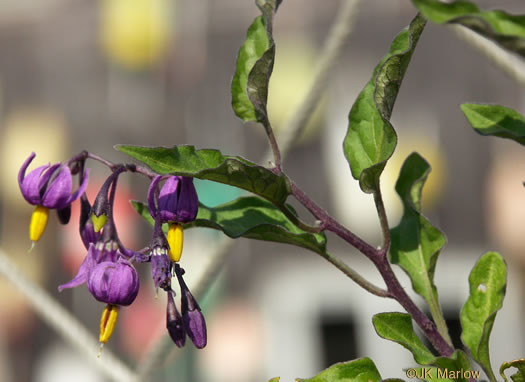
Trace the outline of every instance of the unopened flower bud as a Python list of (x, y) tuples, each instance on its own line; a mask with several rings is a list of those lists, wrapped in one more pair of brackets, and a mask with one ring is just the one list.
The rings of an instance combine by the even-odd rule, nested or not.
[(176, 307), (173, 297), (174, 292), (170, 290), (167, 294), (168, 301), (167, 304), (167, 310), (166, 323), (169, 335), (177, 346), (180, 348), (184, 346), (186, 337), (186, 332), (183, 325), (182, 317)]

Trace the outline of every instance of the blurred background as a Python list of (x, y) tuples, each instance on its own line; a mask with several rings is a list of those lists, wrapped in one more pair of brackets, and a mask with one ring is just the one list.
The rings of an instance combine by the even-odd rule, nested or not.
[[(56, 287), (72, 278), (86, 253), (77, 234), (78, 202), (74, 204), (72, 222), (59, 228), (53, 215), (45, 235), (31, 254), (27, 231), (32, 208), (21, 197), (16, 180), (18, 170), (31, 151), (38, 153), (32, 167), (65, 160), (84, 149), (116, 162), (130, 161), (112, 148), (115, 143), (170, 146), (185, 143), (261, 161), (268, 146), (261, 126), (241, 123), (231, 110), (230, 83), (237, 53), (249, 25), (259, 12), (252, 1), (132, 0), (0, 0), (0, 246), (29, 278), (42, 286), (96, 335), (102, 306), (83, 287), (58, 293)], [(493, 366), (525, 355), (524, 295), (525, 245), (525, 150), (513, 142), (478, 136), (468, 125), (458, 106), (463, 102), (498, 103), (525, 113), (524, 89), (446, 28), (430, 24), (423, 33), (397, 100), (392, 122), (399, 135), (399, 147), (384, 173), (383, 186), (391, 226), (397, 225), (402, 209), (392, 189), (399, 169), (409, 152), (418, 151), (434, 166), (424, 193), (424, 212), (449, 238), (437, 265), (436, 284), (454, 340), (460, 340), (459, 312), (468, 295), (467, 275), (479, 256), (489, 250), (502, 251), (509, 268), (507, 294), (502, 312), (498, 313), (491, 342)], [(319, 256), (294, 247), (239, 239), (229, 250), (224, 270), (201, 302), (208, 322), (208, 347), (196, 352), (189, 342), (182, 351), (173, 346), (165, 362), (156, 367), (148, 381), (256, 382), (280, 375), (282, 382), (312, 376), (333, 363), (364, 356), (373, 358), (383, 377), (404, 377), (403, 368), (415, 364), (409, 351), (377, 337), (370, 321), (373, 313), (402, 310), (397, 304), (365, 293)], [(311, 197), (359, 235), (379, 246), (379, 228), (371, 195), (363, 195), (351, 175), (341, 148), (350, 107), (397, 33), (416, 15), (409, 0), (371, 0), (360, 2), (351, 35), (336, 66), (330, 72), (327, 89), (303, 136), (295, 142), (284, 162), (284, 169)], [(42, 321), (23, 297), (4, 277), (0, 275), (0, 381), (13, 382), (105, 381), (109, 379)], [(344, 1), (284, 0), (274, 25), (277, 54), (269, 95), (269, 114), (278, 135), (282, 132), (310, 85), (321, 46)], [(121, 312), (116, 332), (107, 347), (135, 369), (161, 335), (165, 335), (165, 296), (156, 298), (148, 266), (141, 271), (141, 291), (135, 303)], [(119, 183), (116, 224), (125, 246), (136, 249), (146, 246), (153, 231), (133, 212), (128, 199), (144, 200), (148, 184), (142, 177), (125, 174)], [(199, 278), (216, 248), (218, 233), (202, 229), (188, 230), (182, 262), (191, 287)], [(376, 271), (362, 255), (329, 234), (329, 249), (367, 277), (382, 286)], [(196, 181), (201, 202), (211, 206), (231, 200), (241, 194), (238, 190), (204, 181)], [(88, 194), (92, 201), (109, 171), (92, 162)], [(525, 4), (520, 0), (476, 1), (479, 6), (504, 8), (515, 13), (525, 13)], [(404, 286), (409, 289), (410, 281), (397, 271)]]

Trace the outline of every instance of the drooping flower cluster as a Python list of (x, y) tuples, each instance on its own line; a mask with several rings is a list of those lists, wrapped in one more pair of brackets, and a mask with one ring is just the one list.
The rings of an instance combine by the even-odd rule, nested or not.
[[(119, 307), (131, 305), (139, 292), (139, 277), (134, 263), (150, 262), (153, 281), (156, 289), (160, 288), (168, 293), (166, 324), (169, 334), (177, 346), (184, 346), (186, 334), (198, 349), (206, 346), (206, 325), (199, 306), (183, 279), (184, 270), (178, 263), (181, 257), (183, 244), (183, 224), (195, 220), (198, 210), (198, 199), (192, 178), (176, 176), (152, 176), (151, 172), (145, 173), (152, 180), (148, 193), (148, 208), (155, 221), (152, 240), (149, 246), (140, 251), (134, 251), (123, 246), (118, 236), (113, 216), (113, 208), (119, 175), (126, 171), (140, 172), (135, 166), (109, 165), (112, 172), (102, 186), (91, 207), (85, 192), (89, 171), (84, 169), (85, 160), (91, 156), (84, 152), (65, 163), (38, 167), (26, 176), (26, 171), (35, 156), (33, 152), (23, 164), (18, 177), (21, 193), (27, 201), (35, 206), (30, 225), (30, 239), (34, 244), (41, 238), (47, 223), (50, 209), (56, 209), (60, 221), (66, 225), (69, 221), (72, 203), (80, 197), (81, 209), (79, 230), (82, 241), (88, 252), (76, 275), (72, 280), (58, 287), (59, 291), (85, 284), (95, 299), (106, 304), (101, 317), (99, 339), (102, 345), (109, 340), (117, 322)], [(181, 293), (181, 315), (175, 305), (171, 281), (174, 275), (178, 281)], [(72, 177), (79, 174), (79, 188), (72, 193)], [(167, 238), (163, 230), (163, 223), (168, 223)], [(159, 191), (160, 182), (165, 180), (164, 184)]]

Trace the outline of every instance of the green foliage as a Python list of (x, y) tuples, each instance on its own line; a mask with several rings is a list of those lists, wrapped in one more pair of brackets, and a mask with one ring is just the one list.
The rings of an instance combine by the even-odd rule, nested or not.
[(308, 379), (302, 379), (298, 378), (296, 382), (377, 382), (381, 380), (380, 374), (372, 360), (368, 358), (362, 358), (356, 360), (335, 364), (326, 369), (316, 376)]
[(392, 111), (401, 83), (415, 47), (425, 25), (425, 19), (418, 14), (412, 21), (394, 40), (388, 53), (375, 68), (373, 76), (359, 95), (352, 108), (349, 115), (349, 124), (343, 147), (346, 158), (350, 165), (353, 177), (359, 180), (361, 189), (365, 192), (372, 193), (378, 189), (379, 178), (388, 160), (393, 153), (397, 142), (397, 136), (389, 121)]
[(412, 319), (410, 315), (405, 313), (391, 312), (386, 313), (380, 313), (375, 315), (372, 321), (377, 334), (381, 337), (398, 343), (410, 351), (413, 355), (416, 362), (421, 365), (426, 365), (430, 364), (435, 360), (435, 356), (431, 353), (421, 341), (414, 331), (412, 324)]
[(267, 382), (278, 382), (280, 381), (280, 377), (276, 377), (271, 379)]
[(446, 242), (444, 235), (427, 220), (421, 213), (421, 201), (422, 189), (431, 169), (428, 163), (418, 153), (412, 153), (405, 161), (400, 172), (395, 188), (404, 206), (404, 212), (399, 225), (391, 229), (391, 238), (390, 259), (392, 263), (397, 264), (407, 273), (411, 280), (413, 289), (425, 299), (429, 305), (432, 315), (440, 333), (447, 339), (449, 338), (447, 329), (440, 309), (437, 290), (434, 284), (434, 274), (437, 261), (440, 251)]
[(438, 24), (450, 23), (454, 23), (462, 25), (494, 41), (503, 47), (519, 54), (525, 57), (525, 15), (511, 15), (504, 11), (497, 10), (489, 11), (481, 11), (475, 4), (465, 1), (457, 1), (450, 3), (446, 3), (436, 0), (411, 0), (416, 8), (422, 13), (424, 17)]
[(504, 362), (501, 366), (499, 371), (505, 382), (509, 382), (508, 381), (504, 373), (507, 368), (513, 367), (519, 370), (511, 376), (512, 382), (525, 382), (525, 358), (521, 359), (515, 360), (508, 362)]
[[(468, 358), (464, 352), (457, 350), (450, 358), (444, 357), (435, 357), (425, 346), (415, 332), (413, 328), (411, 315), (404, 313), (391, 312), (376, 314), (373, 318), (373, 323), (376, 331), (380, 337), (393, 341), (398, 343), (410, 351), (413, 355), (416, 362), (421, 365), (432, 365), (437, 366), (442, 369), (446, 369), (450, 371), (463, 370), (470, 370), (470, 363)], [(467, 378), (458, 378), (459, 381), (467, 380)]]
[(147, 165), (154, 171), (160, 174), (169, 174), (191, 176), (197, 178), (210, 180), (230, 185), (249, 191), (262, 197), (281, 207), (290, 193), (290, 185), (288, 179), (283, 175), (277, 175), (265, 168), (240, 157), (224, 156), (217, 150), (207, 149), (195, 150), (194, 146), (181, 145), (170, 148), (160, 147), (156, 148), (137, 146), (116, 145), (116, 149), (138, 160)]
[[(257, 197), (241, 197), (230, 202), (211, 208), (200, 204), (196, 221), (184, 224), (184, 228), (203, 227), (220, 230), (230, 237), (235, 238), (241, 237), (290, 244), (309, 249), (322, 255), (326, 250), (326, 238), (324, 233), (316, 234), (308, 233), (298, 228), (282, 212), (269, 202)], [(140, 202), (132, 201), (133, 206), (152, 226), (154, 222), (149, 213), (146, 205)]]
[(498, 105), (466, 104), (462, 104), (461, 108), (466, 117), (476, 132), (482, 135), (489, 135), (513, 140), (525, 146), (525, 118), (513, 109)]
[(245, 121), (258, 121), (267, 124), (268, 120), (266, 107), (269, 81), (273, 67), (275, 55), (275, 46), (272, 35), (273, 17), (281, 1), (271, 0), (258, 0), (257, 4), (262, 14), (256, 18), (248, 30), (246, 38), (238, 53), (236, 69), (232, 82), (232, 104), (234, 111), (238, 117)]
[(489, 338), (497, 311), (501, 308), (505, 294), (506, 282), (506, 266), (502, 256), (495, 252), (488, 252), (480, 258), (472, 270), (469, 277), (470, 295), (461, 312), (460, 317), (462, 328), (462, 333), (461, 338), (463, 342), (470, 350), (474, 359), (480, 364), (491, 381), (496, 381), (495, 377), (490, 364), (489, 351)]

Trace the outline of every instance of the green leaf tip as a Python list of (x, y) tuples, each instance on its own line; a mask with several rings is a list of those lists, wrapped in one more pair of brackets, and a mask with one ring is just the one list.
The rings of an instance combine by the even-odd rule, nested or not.
[(413, 328), (411, 315), (405, 313), (391, 312), (386, 313), (381, 313), (374, 315), (372, 321), (377, 334), (382, 338), (393, 341), (401, 345), (410, 351), (413, 355), (416, 362), (421, 365), (426, 365), (432, 363), (435, 359), (435, 357), (429, 349), (424, 345), (416, 334)]
[(494, 136), (513, 140), (522, 145), (525, 145), (525, 118), (521, 114), (510, 108), (504, 106), (498, 105), (470, 104), (462, 104), (461, 109), (469, 122), (476, 132), (482, 135)]
[(433, 318), (441, 335), (451, 344), (447, 326), (443, 317), (439, 303), (437, 288), (434, 283), (434, 275), (438, 257), (442, 248), (446, 244), (446, 239), (442, 232), (431, 224), (421, 212), (421, 199), (423, 187), (431, 170), (430, 165), (417, 153), (412, 153), (406, 159), (401, 169), (395, 188), (403, 204), (404, 211), (400, 224), (391, 229), (391, 239), (390, 258), (391, 262), (400, 266), (410, 278), (414, 291), (420, 295), (427, 301)]
[[(326, 252), (326, 236), (322, 233), (314, 234), (303, 231), (296, 226), (277, 208), (269, 202), (258, 197), (251, 196), (249, 197), (242, 197), (215, 207), (210, 207), (200, 204), (196, 220), (190, 223), (184, 224), (184, 228), (202, 227), (220, 230), (229, 237), (234, 239), (239, 237), (290, 244), (312, 250), (317, 253), (322, 254)], [(153, 226), (154, 222), (149, 213), (146, 205), (137, 201), (131, 201), (136, 211)]]
[(182, 145), (169, 148), (163, 147), (150, 147), (118, 145), (116, 149), (147, 165), (154, 171), (160, 174), (168, 174), (188, 176), (223, 183), (249, 191), (266, 199), (277, 205), (283, 205), (292, 190), (288, 178), (283, 175), (277, 175), (268, 169), (238, 156), (225, 156), (220, 151), (212, 149), (203, 149), (197, 150), (194, 146)]
[(478, 33), (483, 36), (492, 40), (504, 48), (517, 53), (522, 56), (525, 56), (525, 15), (513, 15), (501, 10), (482, 11), (473, 3), (466, 1), (457, 1), (449, 3), (445, 3), (437, 0), (412, 0), (415, 7), (422, 13), (424, 17), (433, 22), (439, 24), (452, 23), (462, 25)]
[(358, 96), (350, 111), (348, 129), (343, 144), (343, 148), (346, 158), (349, 163), (353, 177), (359, 180), (361, 189), (367, 193), (372, 193), (378, 190), (379, 184), (379, 178), (388, 160), (394, 152), (397, 142), (397, 135), (389, 121), (396, 98), (407, 68), (425, 24), (425, 19), (418, 14), (412, 21), (394, 40), (388, 53), (375, 68), (373, 76)]
[(525, 358), (521, 358), (513, 361), (505, 362), (502, 364), (499, 371), (505, 382), (509, 382), (505, 375), (505, 370), (512, 367), (516, 368), (518, 371), (510, 376), (513, 382), (525, 382)]
[(471, 352), (473, 357), (481, 366), (491, 381), (496, 381), (490, 362), (489, 351), (489, 339), (497, 311), (502, 307), (506, 286), (506, 266), (504, 260), (501, 255), (496, 252), (488, 252), (481, 257), (472, 270), (469, 277), (469, 283), (470, 295), (460, 313), (460, 318), (462, 329), (462, 333), (461, 337), (462, 341)]
[(275, 377), (271, 379), (267, 382), (280, 382), (280, 377)]
[(268, 119), (266, 107), (267, 101), (269, 80), (273, 69), (275, 54), (275, 46), (272, 35), (273, 23), (273, 16), (282, 1), (276, 0), (256, 0), (257, 5), (262, 13), (253, 22), (249, 28), (244, 42), (239, 51), (236, 63), (236, 70), (232, 82), (232, 106), (236, 115), (244, 121), (256, 121), (266, 123)]
[(361, 358), (352, 361), (337, 363), (331, 366), (312, 378), (304, 379), (299, 378), (295, 380), (298, 382), (377, 382), (381, 381), (381, 377), (373, 361), (369, 358)]

